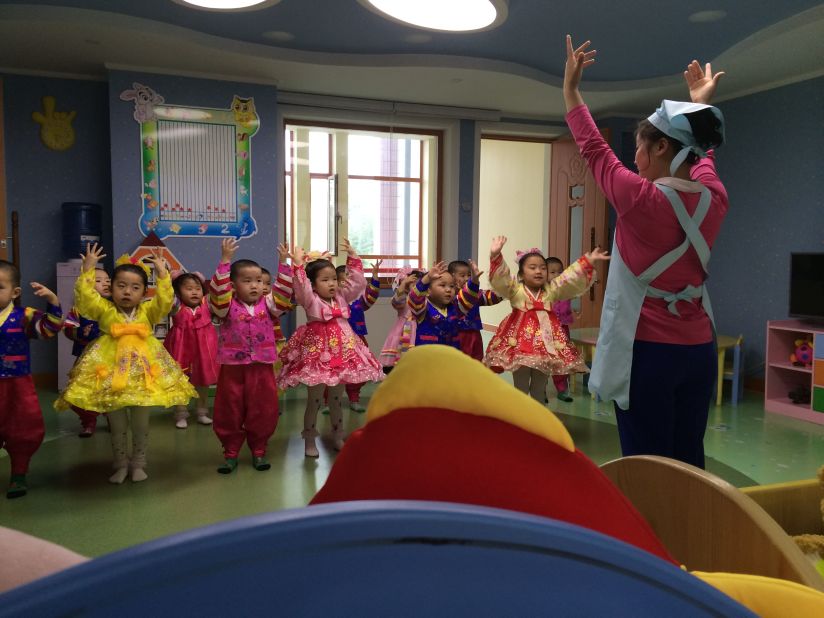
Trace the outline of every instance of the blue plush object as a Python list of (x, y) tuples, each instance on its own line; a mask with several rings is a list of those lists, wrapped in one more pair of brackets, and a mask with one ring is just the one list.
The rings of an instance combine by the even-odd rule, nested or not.
[(332, 503), (240, 519), (165, 538), (99, 558), (0, 595), (0, 616), (105, 616), (155, 618), (162, 616), (517, 616), (690, 616), (755, 616), (744, 607), (693, 576), (639, 549), (586, 529), (540, 517), (489, 508), (441, 503), (398, 501)]

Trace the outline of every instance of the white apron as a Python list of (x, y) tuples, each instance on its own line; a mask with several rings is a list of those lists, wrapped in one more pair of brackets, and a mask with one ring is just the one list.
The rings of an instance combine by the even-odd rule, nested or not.
[[(714, 329), (714, 321), (706, 286), (688, 286), (679, 292), (670, 292), (654, 288), (650, 284), (677, 261), (692, 245), (698, 255), (706, 277), (710, 253), (710, 249), (699, 228), (709, 209), (711, 198), (709, 190), (699, 183), (673, 178), (660, 178), (654, 184), (666, 195), (686, 236), (680, 245), (663, 256), (637, 277), (631, 272), (622, 259), (615, 241), (613, 246), (595, 356), (589, 381), (589, 390), (605, 401), (615, 401), (620, 408), (629, 410), (633, 346), (642, 305), (645, 297), (663, 298), (669, 303), (668, 310), (678, 316), (676, 305), (679, 300), (689, 301), (699, 297)], [(695, 213), (691, 218), (676, 190), (701, 194)]]

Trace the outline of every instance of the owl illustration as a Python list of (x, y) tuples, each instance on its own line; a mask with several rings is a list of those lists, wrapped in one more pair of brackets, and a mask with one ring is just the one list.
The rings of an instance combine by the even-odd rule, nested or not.
[(231, 108), (233, 112), (235, 121), (238, 125), (249, 128), (256, 124), (258, 119), (253, 98), (242, 98), (235, 95), (232, 102)]

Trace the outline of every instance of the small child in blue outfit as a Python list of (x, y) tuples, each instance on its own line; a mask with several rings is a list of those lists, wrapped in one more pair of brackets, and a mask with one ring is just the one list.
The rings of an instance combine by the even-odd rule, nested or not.
[[(378, 277), (379, 270), (382, 260), (377, 260), (373, 265), (371, 277), (363, 294), (350, 305), (350, 316), (348, 321), (353, 331), (368, 348), (366, 337), (368, 333), (365, 321), (365, 312), (372, 307), (378, 298), (380, 289), (380, 281)], [(365, 382), (356, 384), (346, 384), (345, 388), (349, 402), (350, 410), (361, 413), (365, 412), (365, 408), (360, 402), (360, 392)], [(338, 286), (342, 287), (348, 279), (347, 265), (341, 265), (336, 268)]]
[[(480, 316), (479, 307), (484, 306), (492, 306), (500, 303), (502, 299), (491, 290), (479, 290), (479, 296), (478, 303), (463, 317), (458, 320), (458, 335), (461, 351), (482, 363), (484, 352), (481, 333), (483, 326)], [(454, 279), (456, 288), (461, 290), (471, 276), (473, 271), (469, 261), (455, 260), (449, 263), (448, 270)]]
[(472, 269), (472, 276), (460, 290), (456, 290), (454, 279), (444, 262), (438, 262), (410, 289), (407, 301), (412, 315), (417, 323), (415, 345), (439, 344), (452, 346), (460, 350), (459, 329), (459, 320), (464, 317), (477, 305), (479, 297), (479, 286), (478, 281), (481, 273), (473, 263), (469, 262)]

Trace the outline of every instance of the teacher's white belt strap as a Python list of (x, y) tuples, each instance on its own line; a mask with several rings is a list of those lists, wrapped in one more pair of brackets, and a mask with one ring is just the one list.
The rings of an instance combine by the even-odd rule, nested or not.
[(701, 196), (694, 215), (690, 217), (678, 193), (664, 182), (671, 179), (662, 179), (656, 185), (670, 201), (677, 218), (686, 235), (684, 241), (677, 247), (663, 256), (641, 274), (638, 278), (648, 285), (646, 295), (651, 297), (664, 299), (668, 304), (668, 310), (673, 314), (680, 317), (677, 307), (678, 301), (688, 301), (705, 296), (704, 284), (697, 287), (690, 285), (678, 292), (667, 291), (652, 287), (650, 283), (676, 262), (692, 245), (697, 253), (706, 277), (710, 255), (710, 249), (699, 228), (709, 210), (711, 195), (707, 188), (697, 183), (678, 183), (679, 188), (685, 190), (687, 184), (691, 185), (692, 192), (700, 192)]

